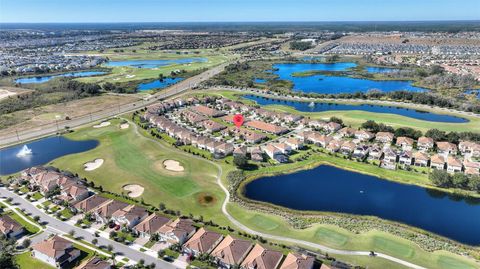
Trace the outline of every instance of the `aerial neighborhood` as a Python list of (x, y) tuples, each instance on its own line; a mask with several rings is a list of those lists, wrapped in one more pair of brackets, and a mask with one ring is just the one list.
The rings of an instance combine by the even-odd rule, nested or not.
[[(157, 250), (175, 247), (183, 255), (186, 262), (192, 261), (206, 255), (211, 256), (219, 268), (231, 268), (236, 265), (246, 269), (260, 268), (265, 269), (297, 268), (302, 269), (313, 269), (315, 258), (306, 254), (290, 253), (285, 257), (282, 251), (271, 250), (250, 239), (236, 238), (228, 233), (214, 231), (189, 218), (179, 217), (172, 219), (167, 215), (161, 212), (152, 212), (137, 204), (106, 197), (99, 193), (95, 193), (84, 180), (51, 167), (36, 166), (22, 171), (21, 175), (11, 187), (15, 189), (15, 184), (28, 186), (28, 192), (37, 190), (45, 197), (51, 202), (45, 209), (49, 214), (53, 214), (52, 209), (56, 208), (55, 212), (66, 210), (70, 211), (73, 216), (69, 220), (60, 214), (55, 215), (68, 224), (92, 230), (95, 234), (106, 233), (113, 240), (117, 241), (120, 234), (129, 234), (132, 238), (146, 241), (152, 241)], [(81, 255), (81, 250), (68, 238), (55, 234), (32, 245), (32, 256), (56, 268), (66, 268), (63, 266), (77, 262)], [(20, 238), (24, 230), (20, 224), (6, 215), (0, 217), (0, 231), (6, 236), (12, 238)], [(111, 268), (112, 264), (103, 258), (95, 256), (81, 262), (77, 268), (81, 269), (100, 268)], [(125, 244), (133, 244), (126, 239)]]
[[(216, 158), (222, 158), (231, 155), (241, 155), (249, 158), (253, 161), (260, 162), (271, 160), (275, 163), (284, 163), (289, 161), (289, 156), (297, 152), (301, 152), (306, 146), (317, 147), (330, 153), (372, 163), (386, 169), (392, 169), (412, 167), (428, 167), (455, 173), (464, 173), (468, 175), (480, 175), (480, 163), (477, 159), (480, 155), (480, 144), (469, 141), (461, 141), (457, 144), (445, 141), (434, 141), (431, 137), (422, 136), (416, 139), (404, 136), (397, 137), (391, 132), (380, 131), (375, 133), (362, 129), (356, 129), (331, 121), (309, 119), (299, 115), (270, 111), (223, 98), (206, 97), (202, 98), (176, 99), (169, 102), (162, 102), (148, 107), (142, 117), (150, 126), (175, 139), (178, 145), (190, 145), (210, 153)], [(237, 114), (243, 114), (246, 120), (241, 127), (233, 126), (233, 117)]]

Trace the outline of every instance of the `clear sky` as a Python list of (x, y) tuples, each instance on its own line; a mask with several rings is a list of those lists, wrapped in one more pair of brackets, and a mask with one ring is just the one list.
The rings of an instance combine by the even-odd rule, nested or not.
[(394, 21), (417, 20), (480, 20), (480, 0), (122, 0), (121, 0), (0, 0), (0, 22), (169, 22), (244, 21)]

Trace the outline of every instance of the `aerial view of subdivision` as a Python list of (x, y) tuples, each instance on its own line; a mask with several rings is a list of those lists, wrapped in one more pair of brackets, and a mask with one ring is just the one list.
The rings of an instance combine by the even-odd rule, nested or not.
[(388, 269), (480, 269), (480, 0), (45, 0), (0, 0), (0, 269)]

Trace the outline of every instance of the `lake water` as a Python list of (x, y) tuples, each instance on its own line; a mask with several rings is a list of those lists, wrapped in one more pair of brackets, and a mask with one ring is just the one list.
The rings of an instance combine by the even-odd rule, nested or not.
[[(95, 140), (87, 140), (77, 141), (68, 139), (61, 136), (53, 136), (34, 141), (28, 143), (5, 148), (0, 150), (0, 175), (6, 175), (18, 172), (22, 170), (33, 166), (46, 164), (55, 159), (65, 155), (87, 151), (97, 147), (99, 141)], [(17, 157), (16, 155), (25, 144), (32, 150), (32, 154), (24, 157)]]
[(54, 78), (61, 77), (84, 77), (100, 75), (106, 74), (108, 72), (96, 71), (81, 71), (79, 72), (74, 72), (66, 73), (55, 75), (40, 76), (30, 77), (19, 78), (14, 81), (17, 83), (21, 83), (25, 84), (34, 83), (43, 83), (48, 81)]
[(385, 92), (401, 90), (413, 91), (418, 92), (425, 91), (425, 89), (413, 86), (410, 81), (378, 81), (366, 79), (354, 78), (344, 76), (316, 75), (304, 77), (295, 77), (291, 75), (296, 72), (315, 71), (347, 71), (348, 68), (355, 67), (356, 63), (333, 63), (329, 64), (325, 63), (286, 63), (282, 64), (273, 64), (274, 74), (278, 75), (279, 79), (293, 81), (293, 90), (307, 92), (311, 92), (327, 94), (366, 92), (373, 89), (377, 89)]
[(332, 103), (317, 103), (313, 106), (306, 102), (292, 101), (266, 98), (254, 95), (245, 95), (244, 98), (255, 101), (260, 105), (284, 105), (292, 107), (299, 111), (306, 112), (320, 112), (336, 110), (344, 111), (349, 110), (357, 110), (378, 113), (384, 113), (395, 114), (426, 121), (453, 123), (464, 123), (470, 121), (464, 118), (443, 114), (438, 114), (422, 111), (399, 107), (384, 106), (367, 104), (355, 105)]
[(171, 65), (176, 64), (185, 64), (199, 62), (205, 62), (208, 60), (205, 58), (184, 58), (180, 59), (158, 60), (139, 60), (117, 61), (111, 61), (106, 64), (106, 66), (111, 67), (121, 67), (125, 66), (139, 68), (155, 68), (163, 66)]
[(182, 81), (185, 78), (175, 77), (177, 78), (172, 78), (168, 77), (170, 78), (164, 78), (161, 82), (160, 80), (156, 80), (151, 82), (145, 83), (140, 83), (137, 88), (140, 91), (142, 91), (154, 89), (161, 89), (169, 86), (178, 82)]
[(323, 165), (316, 168), (291, 174), (260, 178), (249, 183), (245, 187), (245, 196), (251, 199), (270, 203), (298, 210), (328, 211), (362, 215), (369, 215), (408, 224), (467, 244), (480, 245), (480, 199), (472, 199), (468, 201), (454, 197), (449, 197), (446, 193), (428, 190), (417, 186), (401, 184), (358, 173), (337, 168), (332, 166)]

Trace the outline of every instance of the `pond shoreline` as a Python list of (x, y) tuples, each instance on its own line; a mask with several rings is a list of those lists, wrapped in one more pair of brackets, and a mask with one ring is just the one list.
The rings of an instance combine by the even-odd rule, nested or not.
[[(328, 165), (345, 170), (379, 178), (381, 180), (387, 180), (395, 183), (426, 188), (437, 191), (442, 191), (449, 194), (456, 194), (431, 186), (426, 186), (396, 181), (374, 174), (346, 167), (340, 166), (334, 163), (322, 161), (318, 161), (307, 164), (280, 171), (270, 172), (263, 172), (252, 174), (247, 174), (245, 178), (232, 193), (232, 201), (245, 209), (257, 211), (282, 217), (285, 220), (295, 229), (303, 229), (309, 227), (314, 224), (331, 224), (355, 233), (364, 232), (382, 227), (385, 232), (393, 234), (414, 242), (423, 249), (429, 251), (440, 250), (444, 250), (444, 247), (434, 248), (438, 243), (443, 244), (448, 244), (457, 251), (449, 250), (461, 255), (465, 255), (465, 252), (474, 251), (478, 246), (459, 242), (455, 240), (418, 227), (397, 221), (385, 219), (371, 215), (363, 215), (348, 213), (327, 211), (301, 210), (294, 209), (268, 202), (261, 201), (248, 198), (245, 194), (245, 185), (260, 178), (291, 174), (296, 172), (314, 169), (322, 165)], [(354, 224), (353, 228), (349, 223), (351, 220), (378, 225), (380, 227), (373, 227), (360, 232)], [(426, 237), (433, 240), (437, 243), (426, 244), (422, 243)], [(298, 220), (304, 224), (299, 227)], [(479, 196), (470, 198), (480, 198)], [(413, 232), (415, 236), (410, 236)], [(397, 231), (399, 227), (401, 231)], [(468, 196), (463, 198), (469, 198)]]

